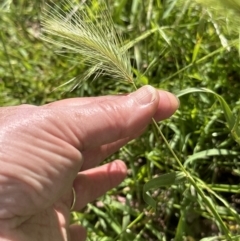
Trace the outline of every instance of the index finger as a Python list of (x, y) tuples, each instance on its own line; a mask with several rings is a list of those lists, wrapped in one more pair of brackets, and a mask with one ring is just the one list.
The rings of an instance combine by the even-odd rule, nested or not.
[[(64, 123), (68, 125), (76, 138), (74, 138), (75, 143), (72, 143), (75, 147), (82, 151), (84, 151), (125, 138), (129, 136), (133, 136), (134, 134), (148, 125), (151, 121), (151, 119), (159, 109), (159, 94), (152, 86), (145, 86), (132, 94), (113, 100), (106, 99), (108, 100), (97, 103), (92, 103), (81, 106), (80, 108), (75, 106), (70, 108), (64, 112), (67, 118), (67, 119)], [(169, 96), (163, 100), (172, 103), (164, 104), (162, 105), (169, 108), (168, 114), (174, 113), (178, 106), (178, 102), (176, 98), (169, 93)]]

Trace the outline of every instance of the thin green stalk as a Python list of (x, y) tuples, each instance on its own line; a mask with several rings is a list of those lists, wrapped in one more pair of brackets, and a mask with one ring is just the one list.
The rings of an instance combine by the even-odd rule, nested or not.
[(5, 43), (3, 36), (2, 32), (1, 34), (0, 32), (0, 37), (2, 42), (3, 48), (6, 54), (7, 61), (11, 72), (12, 73), (12, 77), (14, 81), (16, 80), (13, 68), (11, 63), (7, 49)]
[(127, 229), (129, 229), (133, 227), (137, 222), (138, 224), (138, 220), (139, 222), (144, 216), (145, 215), (143, 211), (141, 214), (139, 214), (137, 218), (130, 223), (127, 227)]
[(240, 190), (240, 189), (239, 185), (235, 185), (221, 184), (208, 184), (208, 187), (215, 191), (221, 192), (225, 192), (229, 193), (229, 192), (238, 194)]
[(117, 240), (119, 237), (121, 235), (125, 232), (127, 232), (125, 231), (131, 228), (141, 220), (144, 216), (145, 215), (144, 212), (142, 212), (128, 225), (124, 231), (123, 231), (114, 238), (114, 240)]
[[(177, 71), (173, 74), (163, 79), (162, 82), (166, 81), (183, 72), (191, 67), (201, 63), (204, 61), (205, 61), (209, 58), (215, 55), (216, 54), (220, 53), (222, 51), (228, 47), (222, 47), (218, 49), (214, 51), (213, 51), (209, 54), (199, 59), (194, 62), (191, 63), (187, 65), (181, 69)], [(229, 46), (233, 46), (237, 44), (238, 44), (239, 39), (235, 40), (229, 43)]]
[(205, 195), (201, 188), (199, 188), (199, 187), (192, 176), (191, 175), (184, 167), (179, 159), (173, 150), (170, 146), (167, 140), (163, 134), (161, 130), (155, 120), (153, 118), (153, 123), (155, 127), (156, 127), (164, 142), (178, 164), (181, 170), (182, 171), (183, 171), (191, 184), (196, 189), (198, 193), (201, 197), (205, 203), (217, 220), (221, 226), (228, 240), (231, 240), (231, 235), (230, 235), (227, 227), (214, 207), (210, 201)]
[[(164, 142), (174, 158), (179, 166), (182, 172), (184, 172), (184, 173), (192, 186), (196, 189), (198, 193), (201, 197), (205, 203), (206, 205), (215, 217), (219, 223), (228, 240), (231, 240), (231, 235), (230, 235), (227, 227), (218, 213), (214, 207), (211, 202), (205, 195), (201, 188), (199, 188), (199, 187), (192, 176), (191, 175), (184, 167), (172, 148), (170, 146), (167, 140), (163, 134), (156, 121), (152, 118), (153, 125), (154, 125)], [(135, 90), (137, 90), (138, 89), (134, 81), (132, 81), (132, 84)]]

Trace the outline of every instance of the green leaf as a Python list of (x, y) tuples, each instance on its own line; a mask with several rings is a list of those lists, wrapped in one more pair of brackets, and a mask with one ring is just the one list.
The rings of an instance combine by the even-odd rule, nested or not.
[(226, 120), (232, 136), (237, 143), (240, 144), (240, 129), (238, 124), (239, 120), (239, 114), (236, 119), (236, 117), (235, 117), (226, 101), (224, 100), (225, 99), (213, 91), (209, 89), (203, 88), (188, 88), (177, 93), (176, 95), (179, 97), (183, 96), (187, 94), (195, 93), (200, 92), (208, 93), (212, 94), (216, 97), (220, 104), (224, 113), (225, 117)]
[(175, 238), (174, 240), (177, 241), (182, 241), (183, 239), (184, 232), (185, 226), (184, 228), (185, 224), (185, 221), (183, 216), (181, 214), (176, 231)]
[(143, 188), (143, 198), (146, 203), (151, 206), (151, 207), (156, 209), (157, 202), (150, 196), (147, 192), (151, 190), (160, 188), (161, 187), (165, 187), (182, 183), (186, 179), (186, 175), (182, 172), (172, 172), (170, 173), (164, 174), (159, 176), (159, 177), (153, 179), (146, 183)]
[(159, 30), (159, 28), (156, 28), (149, 30), (145, 32), (138, 37), (128, 42), (128, 43), (121, 47), (121, 51), (124, 52), (125, 52), (131, 48), (139, 42), (145, 39), (158, 30)]
[(192, 164), (195, 160), (207, 158), (211, 156), (222, 156), (235, 155), (239, 155), (239, 153), (237, 152), (225, 149), (208, 149), (210, 150), (206, 150), (195, 153), (192, 155), (185, 161), (184, 166), (187, 166), (188, 164)]
[(196, 43), (193, 50), (192, 61), (193, 64), (196, 60), (202, 43), (204, 31), (205, 29), (205, 23), (206, 23), (205, 19), (201, 19), (199, 23), (198, 29), (196, 37)]
[(201, 241), (214, 241), (219, 240), (219, 237), (217, 236), (213, 237), (206, 237), (200, 240)]

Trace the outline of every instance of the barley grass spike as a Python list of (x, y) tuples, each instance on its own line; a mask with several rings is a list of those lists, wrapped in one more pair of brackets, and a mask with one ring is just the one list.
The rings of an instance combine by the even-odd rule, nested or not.
[(133, 83), (133, 79), (130, 61), (127, 51), (123, 51), (122, 45), (123, 41), (121, 36), (116, 31), (112, 20), (106, 5), (103, 1), (91, 1), (91, 5), (85, 3), (83, 4), (79, 4), (68, 1), (65, 1), (59, 6), (53, 3), (44, 7), (42, 21), (42, 39), (59, 47), (60, 52), (70, 52), (78, 54), (89, 68), (83, 79), (84, 81), (94, 74), (96, 78), (101, 74), (109, 76), (113, 79)]

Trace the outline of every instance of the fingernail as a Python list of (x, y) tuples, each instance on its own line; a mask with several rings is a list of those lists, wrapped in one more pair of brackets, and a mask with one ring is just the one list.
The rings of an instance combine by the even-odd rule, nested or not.
[(173, 108), (178, 109), (180, 105), (180, 101), (178, 97), (173, 94), (169, 92), (166, 92), (169, 100), (171, 103), (172, 107), (175, 107)]
[(169, 98), (171, 101), (172, 106), (176, 106), (177, 110), (180, 106), (180, 101), (178, 97), (171, 93), (169, 93), (169, 97), (171, 98)]
[(157, 91), (152, 86), (146, 85), (148, 86), (145, 86), (141, 88), (132, 94), (133, 97), (134, 95), (135, 100), (141, 105), (147, 105), (151, 103), (155, 100), (157, 95)]
[(180, 107), (180, 99), (176, 96), (175, 95), (176, 102), (177, 100), (178, 108)]

